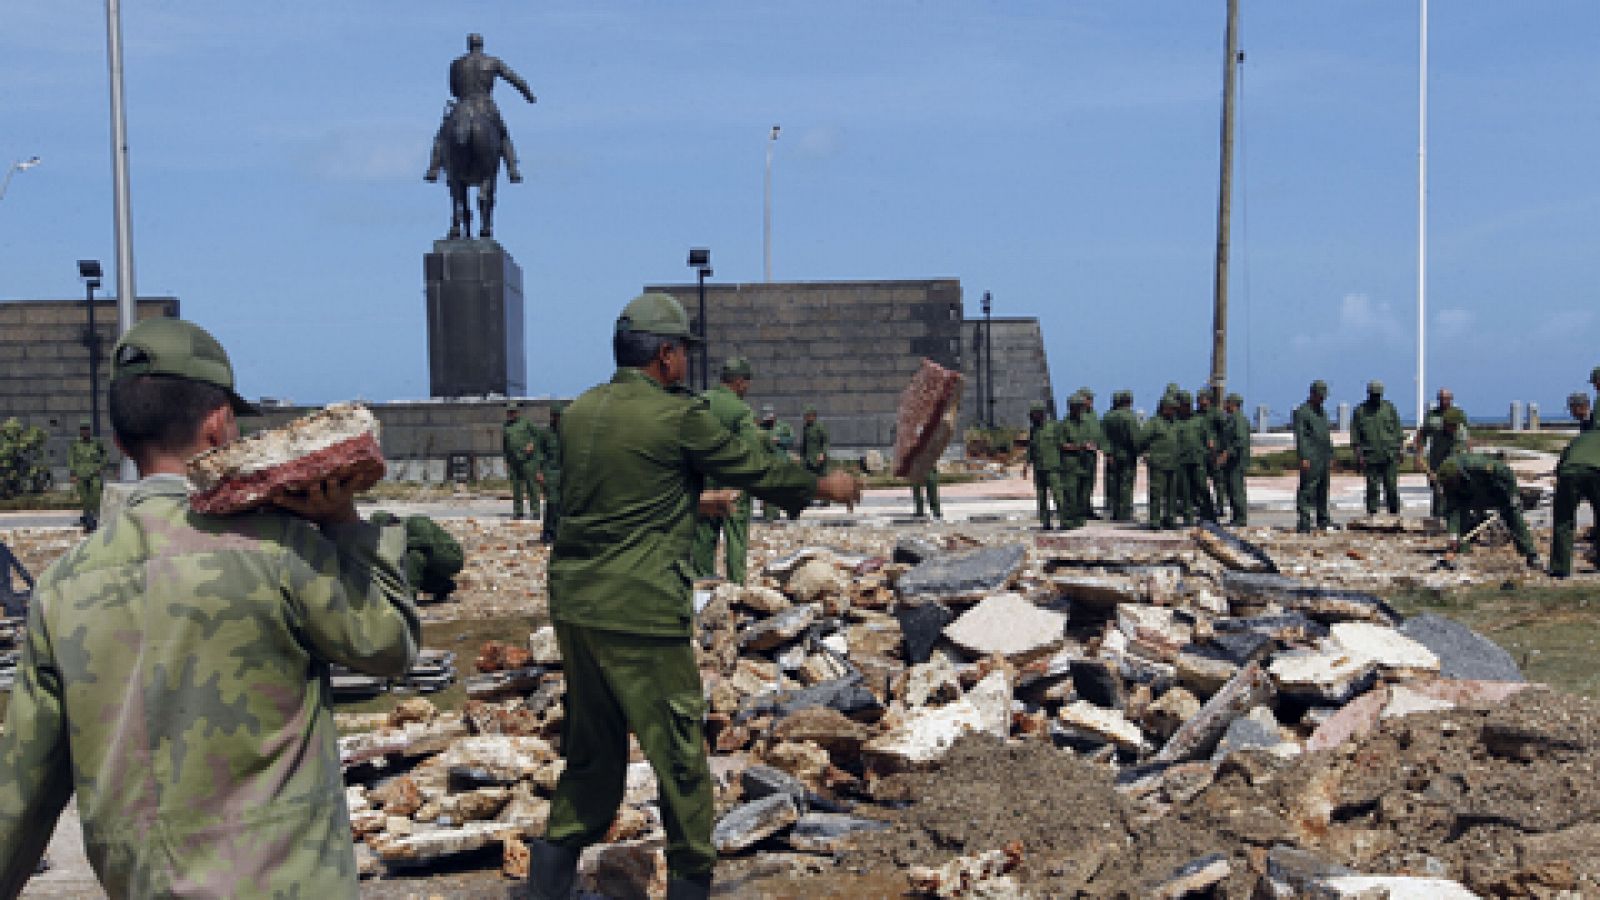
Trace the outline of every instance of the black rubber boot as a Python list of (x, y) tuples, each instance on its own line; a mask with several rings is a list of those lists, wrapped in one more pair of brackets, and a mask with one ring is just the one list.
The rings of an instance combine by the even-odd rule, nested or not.
[(666, 900), (709, 900), (712, 880), (712, 874), (706, 874), (701, 876), (683, 877), (675, 877), (670, 879), (667, 887)]
[(575, 882), (579, 852), (540, 839), (530, 845), (530, 869), (528, 897), (532, 900), (571, 900), (575, 895)]

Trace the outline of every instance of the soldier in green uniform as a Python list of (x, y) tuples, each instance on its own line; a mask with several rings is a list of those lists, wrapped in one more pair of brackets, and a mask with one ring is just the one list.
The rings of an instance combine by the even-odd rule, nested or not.
[(1369, 515), (1377, 513), (1379, 508), (1379, 493), (1381, 487), (1390, 515), (1401, 512), (1398, 491), (1398, 471), (1404, 437), (1398, 413), (1392, 402), (1383, 399), (1384, 385), (1375, 379), (1368, 384), (1368, 395), (1365, 402), (1356, 406), (1352, 416), (1351, 437), (1358, 469), (1364, 473), (1366, 481), (1365, 504)]
[(1023, 478), (1027, 477), (1031, 468), (1036, 491), (1038, 516), (1041, 528), (1047, 530), (1051, 528), (1051, 507), (1053, 502), (1057, 518), (1064, 524), (1070, 516), (1061, 477), (1062, 454), (1057, 423), (1049, 420), (1045, 404), (1032, 403), (1029, 410), (1030, 424), (1027, 461), (1024, 465)]
[(447, 601), (458, 585), (453, 578), (463, 570), (465, 561), (463, 549), (458, 541), (429, 516), (419, 514), (406, 517), (403, 521), (392, 513), (380, 510), (369, 516), (369, 522), (376, 526), (403, 525), (405, 533), (405, 553), (402, 559), (402, 570), (414, 595), (427, 595), (437, 602)]
[(1084, 409), (1083, 416), (1089, 423), (1092, 436), (1089, 442), (1094, 445), (1094, 449), (1082, 451), (1082, 461), (1086, 464), (1085, 475), (1080, 479), (1079, 492), (1079, 506), (1086, 519), (1099, 519), (1103, 517), (1094, 509), (1092, 497), (1097, 478), (1098, 464), (1097, 454), (1103, 452), (1105, 442), (1101, 421), (1094, 409), (1095, 393), (1088, 387), (1081, 387), (1077, 393), (1083, 398)]
[(1591, 370), (1590, 383), (1596, 392), (1596, 402), (1592, 404), (1588, 422), (1592, 429), (1596, 423), (1595, 417), (1597, 408), (1600, 408), (1600, 365)]
[(1088, 400), (1080, 393), (1074, 393), (1069, 401), (1069, 416), (1056, 422), (1057, 438), (1061, 452), (1060, 480), (1066, 506), (1061, 512), (1061, 528), (1074, 529), (1084, 526), (1090, 512), (1088, 498), (1083, 486), (1095, 467), (1098, 432), (1097, 424), (1091, 421), (1087, 408)]
[(1251, 457), (1251, 432), (1248, 420), (1242, 412), (1242, 396), (1231, 392), (1226, 399), (1223, 422), (1219, 434), (1218, 466), (1225, 489), (1225, 496), (1218, 499), (1218, 516), (1225, 501), (1230, 508), (1230, 525), (1241, 526), (1248, 524), (1248, 505), (1246, 477)]
[(72, 480), (81, 509), (80, 524), (86, 531), (93, 531), (97, 526), (104, 481), (103, 476), (108, 457), (103, 443), (92, 435), (91, 424), (87, 418), (79, 421), (79, 438), (70, 446), (68, 462)]
[(550, 558), (548, 594), (566, 679), (562, 751), (566, 764), (554, 793), (545, 839), (532, 847), (532, 897), (570, 897), (580, 850), (603, 839), (623, 798), (631, 731), (657, 774), (669, 877), (668, 898), (707, 898), (717, 853), (710, 840), (714, 804), (704, 736), (705, 699), (697, 665), (688, 556), (697, 512), (706, 512), (700, 487), (707, 477), (794, 510), (817, 498), (852, 504), (860, 499), (860, 483), (843, 471), (819, 477), (791, 461), (774, 457), (724, 427), (707, 403), (680, 386), (688, 370), (689, 319), (672, 296), (648, 292), (630, 302), (617, 320), (612, 344), (618, 368), (610, 382), (587, 390), (567, 408), (562, 427), (563, 464), (562, 523)]
[(1175, 396), (1178, 432), (1177, 436), (1179, 452), (1179, 497), (1176, 510), (1184, 525), (1193, 525), (1196, 519), (1204, 521), (1214, 520), (1215, 515), (1205, 470), (1207, 420), (1192, 409), (1192, 397), (1189, 392), (1180, 390)]
[(553, 542), (559, 521), (561, 462), (559, 435), (560, 422), (566, 403), (560, 400), (554, 400), (549, 408), (549, 424), (544, 427), (536, 427), (539, 466), (536, 478), (541, 489), (545, 503), (541, 525), (541, 543), (548, 544)]
[(1132, 409), (1133, 396), (1131, 391), (1119, 390), (1113, 394), (1113, 407), (1101, 420), (1105, 474), (1104, 485), (1108, 515), (1115, 521), (1133, 521), (1133, 492), (1138, 454), (1139, 427)]
[(1180, 500), (1178, 423), (1177, 418), (1177, 397), (1176, 393), (1162, 397), (1158, 414), (1146, 422), (1139, 441), (1139, 451), (1146, 459), (1148, 482), (1148, 524), (1151, 529), (1171, 529), (1176, 527), (1177, 504)]
[(524, 519), (524, 495), (531, 509), (533, 518), (539, 517), (540, 507), (537, 479), (540, 461), (538, 449), (538, 435), (534, 424), (520, 417), (520, 405), (509, 402), (505, 408), (505, 422), (503, 428), (503, 455), (513, 494), (513, 519)]
[(1594, 423), (1592, 415), (1590, 399), (1587, 394), (1579, 392), (1568, 395), (1568, 404), (1569, 415), (1573, 418), (1579, 432), (1586, 432), (1594, 429)]
[(235, 391), (232, 365), (220, 344), (198, 326), (176, 319), (155, 317), (135, 325), (112, 348), (109, 411), (116, 441), (141, 474), (123, 509), (49, 567), (38, 579), (0, 748), (0, 896), (15, 897), (32, 874), (66, 804), (75, 792), (90, 863), (110, 897), (310, 897), (356, 900), (359, 890), (335, 726), (329, 709), (327, 670), (333, 662), (378, 676), (401, 675), (415, 661), (421, 627), (398, 566), (405, 542), (401, 529), (375, 527), (358, 517), (350, 484), (331, 479), (304, 492), (279, 492), (270, 507), (236, 516), (201, 515), (189, 508), (185, 461), (192, 455), (238, 439), (236, 416), (255, 412)]
[(817, 419), (817, 409), (809, 405), (804, 412), (801, 442), (801, 453), (804, 466), (810, 471), (818, 475), (824, 474), (828, 467), (829, 438), (827, 430)]
[(1327, 529), (1332, 523), (1329, 507), (1329, 482), (1333, 452), (1329, 423), (1324, 407), (1328, 389), (1325, 381), (1317, 380), (1311, 384), (1307, 401), (1295, 409), (1292, 418), (1296, 455), (1299, 462), (1299, 481), (1296, 497), (1297, 532), (1308, 533), (1313, 528)]
[(1442, 463), (1437, 473), (1439, 482), (1445, 492), (1449, 528), (1456, 537), (1452, 542), (1452, 549), (1465, 550), (1461, 537), (1485, 518), (1488, 511), (1497, 511), (1510, 532), (1517, 550), (1525, 557), (1530, 567), (1537, 568), (1539, 561), (1522, 512), (1522, 505), (1515, 475), (1505, 463), (1481, 454), (1460, 453)]
[[(783, 458), (791, 458), (794, 442), (794, 433), (792, 427), (787, 423), (777, 419), (773, 406), (767, 404), (762, 406), (762, 417), (758, 424), (758, 428), (764, 437), (768, 451)], [(764, 521), (776, 521), (779, 517), (779, 510), (776, 505), (762, 502), (762, 517)]]
[[(719, 538), (726, 532), (725, 561), (728, 581), (737, 584), (745, 583), (751, 501), (747, 494), (740, 491), (731, 515), (723, 517), (697, 517), (690, 557), (695, 578), (707, 578), (715, 576), (715, 559)], [(759, 452), (767, 452), (751, 411), (744, 400), (753, 379), (753, 369), (745, 357), (731, 357), (723, 363), (719, 384), (703, 394), (711, 413), (723, 426)], [(705, 489), (712, 490), (724, 487), (713, 478), (706, 478)]]
[(1443, 489), (1438, 485), (1435, 474), (1439, 466), (1451, 456), (1468, 450), (1470, 438), (1463, 413), (1459, 425), (1447, 426), (1444, 419), (1449, 410), (1455, 409), (1452, 392), (1446, 388), (1440, 388), (1437, 393), (1437, 405), (1426, 413), (1422, 427), (1417, 430), (1413, 445), (1417, 466), (1427, 474), (1433, 493), (1430, 516), (1440, 517), (1446, 514)]
[[(1550, 557), (1550, 574), (1560, 579), (1572, 575), (1572, 560), (1577, 508), (1583, 502), (1589, 503), (1592, 510), (1600, 510), (1600, 430), (1586, 427), (1565, 449), (1556, 468), (1557, 483), (1553, 503), (1553, 530)], [(1577, 393), (1573, 398), (1583, 398), (1584, 412), (1588, 413), (1588, 397)]]
[(1219, 403), (1215, 402), (1216, 396), (1214, 388), (1207, 384), (1198, 389), (1194, 395), (1196, 408), (1191, 426), (1197, 433), (1201, 449), (1201, 466), (1196, 505), (1200, 508), (1209, 510), (1210, 514), (1202, 517), (1213, 521), (1217, 518), (1224, 503), (1217, 459), (1217, 431), (1222, 417)]
[(1220, 519), (1224, 511), (1228, 507), (1229, 487), (1222, 466), (1222, 451), (1227, 439), (1225, 432), (1230, 430), (1230, 419), (1225, 411), (1220, 389), (1207, 385), (1196, 396), (1205, 396), (1203, 417), (1206, 423), (1204, 431), (1206, 442), (1205, 464), (1209, 483), (1208, 491), (1213, 503), (1216, 518)]
[[(943, 520), (938, 490), (938, 471), (936, 463), (923, 480), (910, 483), (913, 503), (913, 517), (922, 518), (930, 512), (934, 520)], [(891, 444), (895, 441), (895, 426), (891, 426)]]

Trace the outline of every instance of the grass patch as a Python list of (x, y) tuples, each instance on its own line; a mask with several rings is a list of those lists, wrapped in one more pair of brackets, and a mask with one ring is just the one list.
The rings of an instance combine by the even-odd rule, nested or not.
[[(1292, 448), (1263, 454), (1253, 454), (1247, 474), (1251, 476), (1274, 476), (1298, 472), (1299, 464), (1296, 453)], [(1332, 471), (1339, 473), (1353, 473), (1357, 472), (1354, 449), (1347, 446), (1335, 446)], [(1403, 452), (1398, 471), (1402, 474), (1419, 472), (1413, 455), (1408, 452)]]
[(1564, 434), (1545, 431), (1485, 431), (1475, 430), (1470, 434), (1473, 445), (1505, 447), (1558, 454), (1562, 452), (1572, 440), (1574, 435), (1570, 433)]

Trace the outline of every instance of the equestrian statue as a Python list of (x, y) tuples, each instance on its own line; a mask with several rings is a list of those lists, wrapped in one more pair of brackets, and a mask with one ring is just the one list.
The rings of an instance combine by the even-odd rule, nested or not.
[(441, 169), (445, 172), (452, 202), (452, 223), (447, 239), (472, 238), (469, 187), (478, 187), (479, 237), (492, 238), (492, 218), (500, 162), (503, 158), (510, 183), (523, 181), (509, 133), (491, 94), (497, 77), (506, 80), (531, 103), (537, 102), (527, 83), (499, 58), (483, 53), (483, 36), (475, 33), (468, 36), (468, 52), (452, 62), (449, 73), (450, 88), (453, 99), (447, 103), (443, 119), (434, 139), (426, 181), (437, 182)]

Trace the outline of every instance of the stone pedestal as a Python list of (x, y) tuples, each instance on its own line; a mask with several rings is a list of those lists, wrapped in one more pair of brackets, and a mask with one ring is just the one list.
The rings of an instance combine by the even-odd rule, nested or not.
[(435, 241), (433, 252), (424, 255), (431, 396), (458, 397), (489, 395), (522, 396), (527, 392), (524, 340), (524, 313), (521, 269), (512, 257), (493, 239)]

